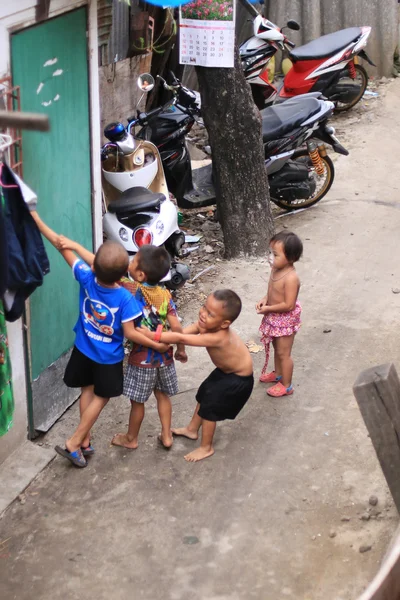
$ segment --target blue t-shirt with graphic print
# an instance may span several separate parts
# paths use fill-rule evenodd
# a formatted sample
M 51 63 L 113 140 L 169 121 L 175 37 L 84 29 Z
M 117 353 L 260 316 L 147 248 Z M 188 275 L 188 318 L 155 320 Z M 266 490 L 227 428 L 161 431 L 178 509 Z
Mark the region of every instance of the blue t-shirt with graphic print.
M 110 288 L 104 287 L 97 283 L 95 275 L 87 264 L 81 260 L 77 260 L 72 267 L 74 276 L 80 286 L 80 295 L 79 300 L 80 314 L 74 329 L 76 335 L 75 344 L 79 351 L 94 361 L 101 364 L 116 364 L 124 359 L 123 338 L 123 323 L 134 319 L 141 315 L 141 308 L 133 296 L 126 290 L 120 287 L 116 288 Z

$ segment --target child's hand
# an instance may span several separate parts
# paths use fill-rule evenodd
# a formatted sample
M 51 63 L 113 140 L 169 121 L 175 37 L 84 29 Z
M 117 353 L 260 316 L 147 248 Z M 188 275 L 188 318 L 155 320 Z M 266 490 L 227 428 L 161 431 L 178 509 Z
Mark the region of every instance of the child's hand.
M 258 305 L 256 305 L 256 310 L 257 314 L 261 314 L 266 315 L 269 311 L 270 313 L 268 305 L 265 304 L 260 306 Z
M 145 336 L 153 341 L 154 339 L 155 332 L 150 331 L 147 327 L 143 326 L 139 326 L 141 327 L 137 327 L 136 330 Z
M 165 353 L 169 350 L 170 346 L 169 344 L 161 343 L 157 343 L 157 351 L 161 353 Z
M 267 306 L 267 302 L 265 298 L 263 298 L 257 303 L 255 309 L 256 307 L 257 314 L 266 304 Z
M 62 235 L 58 235 L 56 242 L 56 247 L 59 251 L 68 249 L 71 250 L 75 250 L 77 243 Z
M 185 350 L 179 349 L 177 349 L 174 356 L 175 356 L 175 359 L 180 362 L 185 363 L 188 361 L 188 357 Z

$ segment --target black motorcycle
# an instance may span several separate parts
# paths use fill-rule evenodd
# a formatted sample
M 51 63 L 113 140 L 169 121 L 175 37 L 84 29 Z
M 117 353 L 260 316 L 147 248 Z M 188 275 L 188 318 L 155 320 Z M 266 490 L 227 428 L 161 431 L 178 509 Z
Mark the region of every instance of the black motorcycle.
M 173 93 L 173 98 L 165 104 L 147 113 L 140 114 L 135 118 L 128 119 L 129 127 L 138 124 L 142 125 L 142 129 L 138 133 L 136 137 L 150 141 L 158 147 L 160 153 L 169 190 L 176 198 L 179 206 L 183 208 L 192 208 L 212 205 L 216 203 L 215 190 L 212 181 L 212 164 L 192 171 L 190 154 L 187 146 L 186 137 L 191 130 L 196 121 L 201 119 L 201 112 L 197 102 L 197 97 L 194 92 L 180 83 L 171 72 L 173 79 L 172 85 L 168 85 L 162 77 L 158 76 L 165 89 Z
M 328 126 L 328 120 L 334 109 L 333 103 L 310 94 L 288 100 L 284 103 L 261 110 L 265 161 L 269 182 L 271 200 L 280 207 L 289 210 L 311 206 L 323 198 L 331 187 L 334 177 L 334 166 L 326 151 L 325 143 L 331 145 L 335 152 L 347 155 L 348 151 L 339 144 L 333 127 Z M 159 77 L 165 88 L 173 93 L 173 98 L 164 105 L 129 119 L 128 130 L 140 124 L 142 128 L 136 137 L 152 141 L 159 149 L 169 190 L 176 198 L 180 208 L 194 208 L 216 204 L 216 197 L 212 179 L 212 164 L 192 171 L 190 155 L 187 146 L 186 137 L 201 114 L 195 92 L 182 85 L 173 75 L 173 82 L 170 86 L 163 78 Z

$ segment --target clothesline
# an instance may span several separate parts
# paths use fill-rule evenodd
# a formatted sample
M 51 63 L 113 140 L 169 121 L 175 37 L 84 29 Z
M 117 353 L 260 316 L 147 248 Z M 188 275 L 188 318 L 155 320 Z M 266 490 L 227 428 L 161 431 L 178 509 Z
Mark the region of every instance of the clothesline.
M 11 128 L 40 131 L 48 131 L 50 128 L 50 123 L 49 118 L 46 114 L 22 112 L 0 110 L 0 128 Z

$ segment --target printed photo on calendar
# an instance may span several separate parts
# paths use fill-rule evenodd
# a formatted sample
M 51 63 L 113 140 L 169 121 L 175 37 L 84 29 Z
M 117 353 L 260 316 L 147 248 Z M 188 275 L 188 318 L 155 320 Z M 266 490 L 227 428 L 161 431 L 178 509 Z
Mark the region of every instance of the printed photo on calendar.
M 188 3 L 181 7 L 181 18 L 186 19 L 209 21 L 233 21 L 234 17 L 234 0 L 198 0 Z

